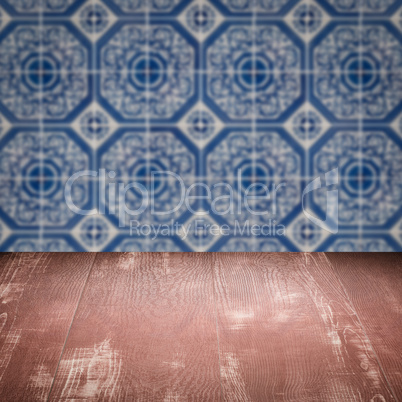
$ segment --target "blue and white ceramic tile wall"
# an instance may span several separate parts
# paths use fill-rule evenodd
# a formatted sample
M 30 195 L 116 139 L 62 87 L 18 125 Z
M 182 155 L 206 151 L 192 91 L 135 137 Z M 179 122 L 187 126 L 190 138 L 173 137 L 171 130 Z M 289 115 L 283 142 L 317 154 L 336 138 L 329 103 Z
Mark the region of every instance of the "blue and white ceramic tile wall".
M 402 2 L 398 0 L 1 0 L 0 5 L 0 250 L 5 251 L 70 251 L 74 250 L 137 251 L 398 251 L 402 250 Z M 236 197 L 255 179 L 266 184 L 286 182 L 278 191 L 273 225 L 283 223 L 287 234 L 246 235 L 239 232 L 216 236 L 191 229 L 186 237 L 178 231 L 174 236 L 129 234 L 129 227 L 119 227 L 117 215 L 112 213 L 108 194 L 103 202 L 97 177 L 85 176 L 74 182 L 71 199 L 78 208 L 99 210 L 95 215 L 80 216 L 67 207 L 64 196 L 65 181 L 79 170 L 108 171 L 107 184 L 136 180 L 145 184 L 151 170 L 166 170 L 179 174 L 187 187 L 200 180 L 212 187 L 212 199 L 223 195 L 224 189 L 212 185 L 224 181 L 233 186 Z M 302 193 L 307 183 L 338 166 L 339 231 L 334 235 L 311 222 L 302 211 Z M 184 205 L 166 218 L 147 210 L 135 218 L 142 224 L 178 223 L 187 225 L 197 219 L 211 223 L 235 225 L 235 221 L 267 225 L 267 216 L 248 213 L 195 215 Z M 178 181 L 166 176 L 155 182 L 155 209 L 174 208 L 182 194 Z M 328 190 L 323 187 L 308 194 L 307 207 L 314 216 L 324 217 Z M 127 193 L 126 204 L 133 210 L 141 206 L 141 195 L 134 188 Z M 194 211 L 210 211 L 210 201 L 203 199 L 190 203 Z M 253 205 L 257 211 L 272 208 L 274 201 L 260 199 Z M 227 206 L 223 198 L 216 206 L 224 210 Z M 244 176 L 239 182 L 235 174 L 241 168 Z

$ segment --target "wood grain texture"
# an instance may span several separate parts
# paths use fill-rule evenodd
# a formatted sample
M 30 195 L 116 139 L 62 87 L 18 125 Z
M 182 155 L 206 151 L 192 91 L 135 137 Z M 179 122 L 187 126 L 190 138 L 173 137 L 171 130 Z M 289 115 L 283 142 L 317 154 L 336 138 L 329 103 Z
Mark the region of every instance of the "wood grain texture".
M 106 253 L 92 254 L 17 253 L 0 255 L 0 401 L 67 400 L 210 401 L 390 401 L 401 398 L 401 262 L 398 254 L 215 253 Z
M 103 253 L 101 261 L 93 269 L 76 315 L 56 377 L 50 400 L 76 400 L 179 401 L 219 401 L 220 391 L 218 353 L 211 256 L 207 254 L 143 253 Z
M 74 254 L 62 253 L 58 254 L 40 253 L 18 253 L 0 256 L 0 401 L 38 401 L 47 399 L 66 337 L 83 288 L 95 255 L 91 254 Z
M 386 376 L 398 399 L 402 401 L 402 261 L 401 254 L 395 253 L 327 253 L 326 255 L 344 286 L 377 355 Z
M 5 267 L 6 262 L 11 258 L 13 254 L 9 252 L 0 252 L 0 268 L 1 270 L 4 265 Z
M 394 399 L 362 327 L 331 266 L 323 254 L 260 253 L 219 253 L 214 256 L 215 289 L 217 297 L 218 329 L 220 352 L 220 371 L 224 400 L 232 401 L 389 401 Z

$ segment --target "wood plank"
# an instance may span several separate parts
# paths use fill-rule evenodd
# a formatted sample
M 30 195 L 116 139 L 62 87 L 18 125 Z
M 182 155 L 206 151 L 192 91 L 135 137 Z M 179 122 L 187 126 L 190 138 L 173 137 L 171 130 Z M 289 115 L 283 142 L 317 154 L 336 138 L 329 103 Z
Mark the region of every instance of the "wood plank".
M 8 260 L 12 257 L 12 253 L 8 252 L 0 252 L 0 270 L 5 266 Z
M 402 259 L 400 253 L 325 253 L 331 263 L 344 286 L 376 353 L 387 378 L 397 398 L 402 401 L 402 265 Z
M 183 401 L 192 400 L 220 400 L 219 369 L 216 324 L 214 313 L 213 284 L 211 257 L 207 254 L 165 253 L 102 253 L 102 258 L 92 272 L 75 318 L 57 374 L 50 400 L 80 399 L 99 400 Z
M 217 304 L 222 388 L 224 399 L 231 401 L 390 401 L 393 397 L 356 315 L 328 261 L 323 254 L 261 253 L 220 253 L 215 255 L 214 269 Z
M 92 263 L 95 258 L 95 254 L 41 253 L 16 253 L 0 260 L 0 401 L 17 401 L 46 400 L 48 396 L 56 369 L 69 328 Z

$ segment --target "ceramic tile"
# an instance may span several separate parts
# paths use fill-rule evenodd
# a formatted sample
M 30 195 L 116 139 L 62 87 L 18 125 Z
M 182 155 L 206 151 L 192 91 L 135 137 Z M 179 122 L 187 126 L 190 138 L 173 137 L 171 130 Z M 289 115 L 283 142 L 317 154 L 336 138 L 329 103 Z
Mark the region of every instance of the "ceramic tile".
M 0 250 L 93 251 L 394 251 L 402 248 L 402 7 L 399 0 L 360 1 L 344 0 L 64 0 L 34 1 L 3 0 L 0 7 Z M 68 202 L 65 194 L 66 184 L 72 183 Z M 278 234 L 278 225 L 284 226 L 284 233 Z

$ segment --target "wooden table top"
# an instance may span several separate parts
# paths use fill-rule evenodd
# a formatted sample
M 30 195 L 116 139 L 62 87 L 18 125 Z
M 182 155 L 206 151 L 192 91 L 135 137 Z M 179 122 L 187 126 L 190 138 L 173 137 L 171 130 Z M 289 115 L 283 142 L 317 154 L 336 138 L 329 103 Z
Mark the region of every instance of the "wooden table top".
M 2 253 L 0 260 L 0 401 L 80 400 L 139 401 L 386 401 L 402 400 L 402 257 L 395 253 L 29 253 Z

